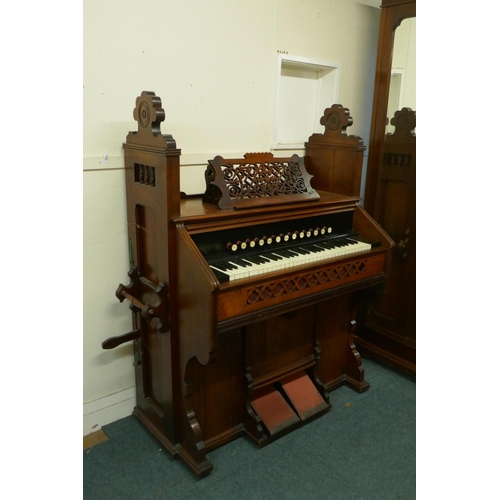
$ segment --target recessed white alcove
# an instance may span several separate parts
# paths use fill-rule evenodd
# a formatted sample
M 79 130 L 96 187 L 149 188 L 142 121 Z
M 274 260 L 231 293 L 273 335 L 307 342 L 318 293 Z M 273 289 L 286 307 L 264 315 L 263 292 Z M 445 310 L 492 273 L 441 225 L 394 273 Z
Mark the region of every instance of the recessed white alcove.
M 391 77 L 388 100 L 388 107 L 387 112 L 388 122 L 386 126 L 386 133 L 394 133 L 395 127 L 389 123 L 394 116 L 395 112 L 402 109 L 403 105 L 404 83 L 404 70 L 400 69 L 391 69 Z
M 337 102 L 340 72 L 339 64 L 333 62 L 314 60 L 286 54 L 278 54 L 277 61 L 277 70 L 274 124 L 271 149 L 301 149 L 312 133 L 322 132 L 323 128 L 319 122 L 324 110 Z

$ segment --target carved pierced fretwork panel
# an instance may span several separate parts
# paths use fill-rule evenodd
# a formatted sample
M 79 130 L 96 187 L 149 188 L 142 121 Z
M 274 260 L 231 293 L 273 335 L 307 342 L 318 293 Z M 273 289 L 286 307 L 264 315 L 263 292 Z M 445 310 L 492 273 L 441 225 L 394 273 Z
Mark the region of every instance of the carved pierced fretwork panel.
M 135 182 L 153 187 L 155 186 L 156 179 L 155 178 L 155 168 L 146 165 L 135 163 L 134 166 L 134 176 Z
M 204 201 L 215 204 L 222 208 L 253 206 L 268 204 L 284 203 L 304 200 L 319 199 L 319 195 L 310 186 L 311 177 L 305 169 L 303 158 L 295 154 L 290 158 L 276 158 L 270 153 L 247 153 L 243 159 L 226 160 L 219 156 L 210 161 L 205 173 L 206 187 Z
M 292 194 L 307 193 L 307 188 L 300 169 L 298 162 L 277 162 L 273 163 L 261 162 L 263 163 L 243 164 L 231 164 L 221 165 L 221 169 L 223 173 L 223 177 L 231 197 L 239 199 L 266 196 L 273 196 L 283 194 Z M 210 180 L 215 180 L 215 170 L 210 168 L 208 176 Z
M 384 152 L 383 159 L 383 165 L 385 166 L 408 167 L 412 166 L 411 165 L 412 156 L 408 154 L 390 153 Z
M 247 289 L 247 305 L 251 305 L 285 295 L 311 288 L 331 282 L 339 281 L 364 273 L 366 269 L 367 259 L 352 262 L 321 270 L 313 273 L 309 273 L 293 277 L 287 280 L 280 280 L 273 283 L 269 283 L 260 287 Z

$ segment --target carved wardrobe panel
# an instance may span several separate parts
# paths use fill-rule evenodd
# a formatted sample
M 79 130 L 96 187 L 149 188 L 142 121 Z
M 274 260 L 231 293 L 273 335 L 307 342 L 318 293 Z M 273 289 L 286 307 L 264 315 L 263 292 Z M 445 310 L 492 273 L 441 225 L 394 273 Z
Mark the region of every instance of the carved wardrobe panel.
M 416 158 L 416 111 L 407 107 L 402 107 L 391 117 L 387 117 L 388 104 L 392 78 L 395 31 L 404 21 L 416 17 L 416 1 L 394 0 L 383 0 L 382 4 L 374 97 L 364 207 L 395 242 L 391 257 L 391 268 L 384 290 L 377 299 L 368 305 L 363 323 L 358 329 L 355 343 L 362 355 L 372 355 L 410 374 L 416 374 Z M 395 128 L 394 133 L 386 133 L 386 126 L 389 120 Z

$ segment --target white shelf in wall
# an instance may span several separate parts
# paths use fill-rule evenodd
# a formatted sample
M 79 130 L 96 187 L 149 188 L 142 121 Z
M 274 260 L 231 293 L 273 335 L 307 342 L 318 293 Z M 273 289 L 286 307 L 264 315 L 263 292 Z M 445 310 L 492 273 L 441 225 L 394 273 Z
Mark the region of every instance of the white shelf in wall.
M 304 147 L 304 143 L 313 132 L 322 132 L 322 127 L 319 122 L 324 110 L 338 101 L 338 93 L 340 73 L 340 65 L 334 62 L 316 60 L 285 54 L 277 54 L 277 71 L 273 135 L 271 149 L 276 150 L 300 149 Z

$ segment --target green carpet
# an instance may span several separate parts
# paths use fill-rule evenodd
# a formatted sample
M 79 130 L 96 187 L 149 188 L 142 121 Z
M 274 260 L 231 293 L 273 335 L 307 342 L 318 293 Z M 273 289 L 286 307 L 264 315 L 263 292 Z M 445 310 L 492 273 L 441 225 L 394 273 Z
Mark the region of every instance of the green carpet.
M 172 458 L 132 415 L 102 428 L 110 439 L 83 452 L 83 491 L 85 500 L 214 499 L 257 500 L 280 499 L 371 500 L 414 499 L 416 487 L 416 380 L 367 358 L 364 362 L 366 380 L 372 385 L 366 393 L 360 394 L 347 387 L 342 387 L 330 393 L 332 408 L 328 413 L 265 447 L 259 449 L 249 439 L 242 437 L 207 454 L 214 466 L 214 471 L 206 478 L 198 480 L 179 459 Z

